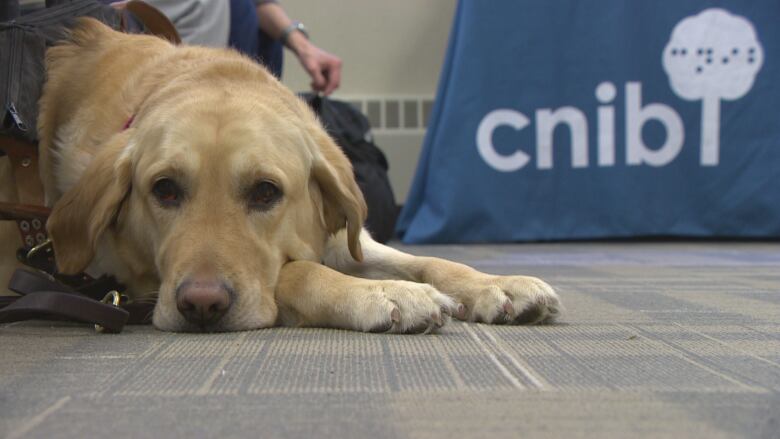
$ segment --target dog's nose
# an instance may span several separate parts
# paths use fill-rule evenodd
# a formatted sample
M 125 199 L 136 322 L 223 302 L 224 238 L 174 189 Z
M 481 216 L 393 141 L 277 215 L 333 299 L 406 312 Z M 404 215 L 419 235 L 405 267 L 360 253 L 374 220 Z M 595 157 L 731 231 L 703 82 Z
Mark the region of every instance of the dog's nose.
M 192 279 L 182 283 L 177 290 L 177 307 L 179 311 L 188 321 L 201 327 L 215 323 L 221 319 L 230 307 L 231 302 L 229 290 L 224 283 L 214 279 Z

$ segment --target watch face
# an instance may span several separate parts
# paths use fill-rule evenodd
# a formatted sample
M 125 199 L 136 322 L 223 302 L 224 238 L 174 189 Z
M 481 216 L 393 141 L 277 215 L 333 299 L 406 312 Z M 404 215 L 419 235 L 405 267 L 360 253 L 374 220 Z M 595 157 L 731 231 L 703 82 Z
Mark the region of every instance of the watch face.
M 296 29 L 302 33 L 308 40 L 309 35 L 307 30 L 303 23 L 299 22 L 296 22 L 295 26 L 295 30 Z
M 283 32 L 280 39 L 284 45 L 292 32 L 297 31 L 301 32 L 307 39 L 309 39 L 309 35 L 304 25 L 300 22 L 296 21 L 289 25 Z

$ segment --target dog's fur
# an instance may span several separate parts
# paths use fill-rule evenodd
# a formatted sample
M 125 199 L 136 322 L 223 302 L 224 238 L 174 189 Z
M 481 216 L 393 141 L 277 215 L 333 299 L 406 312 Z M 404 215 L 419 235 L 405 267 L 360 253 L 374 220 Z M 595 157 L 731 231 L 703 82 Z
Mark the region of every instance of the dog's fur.
M 559 314 L 559 300 L 551 287 L 535 277 L 486 275 L 463 265 L 435 258 L 415 257 L 377 243 L 361 227 L 367 211 L 347 158 L 326 134 L 308 107 L 258 64 L 232 51 L 172 45 L 156 37 L 120 34 L 91 19 L 82 19 L 67 41 L 47 51 L 47 75 L 39 116 L 41 172 L 47 202 L 54 210 L 47 224 L 61 272 L 113 273 L 135 298 L 157 296 L 153 324 L 164 331 L 239 330 L 277 325 L 324 326 L 369 331 L 418 332 L 441 326 L 450 314 L 465 320 L 500 323 L 534 323 L 550 321 Z M 191 279 L 214 279 L 230 291 L 231 307 L 220 321 L 200 327 L 187 321 L 177 309 L 177 291 Z M 277 185 L 283 195 L 276 203 L 259 209 L 247 205 L 247 192 L 262 180 Z M 181 203 L 174 207 L 162 205 L 151 189 L 160 178 L 171 178 L 183 188 Z M 3 240 L 3 255 L 12 257 L 17 241 Z

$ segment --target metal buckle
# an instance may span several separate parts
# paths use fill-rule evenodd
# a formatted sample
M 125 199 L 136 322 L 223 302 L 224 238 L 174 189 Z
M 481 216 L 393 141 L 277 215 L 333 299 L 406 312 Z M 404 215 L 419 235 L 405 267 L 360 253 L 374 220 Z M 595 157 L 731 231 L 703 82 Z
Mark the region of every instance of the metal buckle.
M 110 290 L 104 297 L 101 301 L 101 303 L 108 304 L 109 302 L 114 306 L 119 306 L 121 300 L 121 296 L 119 292 L 115 290 Z M 104 332 L 105 328 L 102 325 L 96 324 L 94 325 L 96 332 L 100 333 Z
M 43 242 L 33 247 L 27 252 L 26 257 L 28 261 L 40 251 L 52 245 L 52 241 L 50 237 Z

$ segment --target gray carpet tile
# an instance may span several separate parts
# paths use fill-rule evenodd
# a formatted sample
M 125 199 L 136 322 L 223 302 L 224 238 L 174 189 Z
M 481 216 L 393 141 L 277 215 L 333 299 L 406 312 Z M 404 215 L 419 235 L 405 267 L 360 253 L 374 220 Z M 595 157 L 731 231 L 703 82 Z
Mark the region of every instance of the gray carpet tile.
M 494 326 L 453 322 L 436 335 L 398 336 L 323 329 L 282 328 L 226 334 L 169 334 L 144 326 L 130 326 L 120 335 L 99 335 L 86 326 L 62 323 L 28 322 L 0 326 L 0 438 L 142 437 L 387 438 L 471 437 L 668 438 L 780 438 L 780 245 L 773 243 L 578 243 L 558 244 L 457 246 L 397 246 L 416 254 L 448 257 L 497 274 L 536 274 L 557 287 L 567 311 L 559 324 L 539 327 Z

